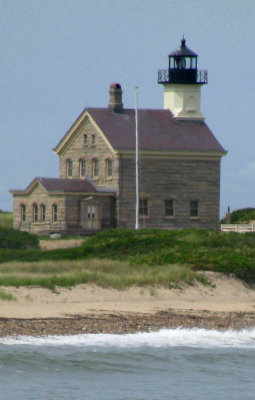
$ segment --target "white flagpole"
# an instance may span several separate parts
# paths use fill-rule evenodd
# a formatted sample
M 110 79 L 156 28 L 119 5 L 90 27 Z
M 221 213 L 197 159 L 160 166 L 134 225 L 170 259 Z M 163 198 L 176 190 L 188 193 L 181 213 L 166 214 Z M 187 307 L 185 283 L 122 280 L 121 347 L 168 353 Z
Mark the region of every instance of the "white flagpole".
M 139 228 L 139 179 L 138 172 L 139 174 L 138 167 L 138 161 L 139 163 L 138 156 L 138 86 L 136 86 L 135 89 L 135 132 L 136 136 L 135 157 L 135 162 L 136 188 L 136 214 L 135 229 L 138 230 Z

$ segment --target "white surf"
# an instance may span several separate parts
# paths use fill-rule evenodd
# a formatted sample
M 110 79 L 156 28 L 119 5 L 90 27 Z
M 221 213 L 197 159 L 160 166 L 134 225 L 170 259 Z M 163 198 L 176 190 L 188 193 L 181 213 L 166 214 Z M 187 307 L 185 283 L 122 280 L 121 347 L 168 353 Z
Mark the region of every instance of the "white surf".
M 164 329 L 154 332 L 146 332 L 131 334 L 86 334 L 70 336 L 51 336 L 35 338 L 30 336 L 8 337 L 0 338 L 0 344 L 7 345 L 12 345 L 55 346 L 65 346 L 63 345 L 89 347 L 93 348 L 98 347 L 115 347 L 124 348 L 151 347 L 155 348 L 184 346 L 193 347 L 222 347 L 245 348 L 250 348 L 255 349 L 255 328 L 248 330 L 237 331 L 229 330 L 223 332 L 215 330 L 197 329 L 198 328 L 188 329 L 179 328 L 175 329 Z

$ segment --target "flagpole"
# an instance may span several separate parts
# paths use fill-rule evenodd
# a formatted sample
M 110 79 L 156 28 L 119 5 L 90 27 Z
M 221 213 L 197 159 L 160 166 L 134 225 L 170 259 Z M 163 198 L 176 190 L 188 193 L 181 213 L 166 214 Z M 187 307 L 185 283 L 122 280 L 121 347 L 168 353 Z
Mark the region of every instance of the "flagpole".
M 136 139 L 135 144 L 135 166 L 136 186 L 136 212 L 135 229 L 138 230 L 139 228 L 139 177 L 138 172 L 139 174 L 138 167 L 138 161 L 139 163 L 138 156 L 138 86 L 136 86 L 135 89 L 135 135 Z

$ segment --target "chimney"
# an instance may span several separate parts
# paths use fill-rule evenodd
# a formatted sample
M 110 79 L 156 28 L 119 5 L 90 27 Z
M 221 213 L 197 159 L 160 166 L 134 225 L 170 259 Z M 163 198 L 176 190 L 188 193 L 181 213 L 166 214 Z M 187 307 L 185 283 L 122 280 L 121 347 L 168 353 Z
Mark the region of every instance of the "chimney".
M 110 95 L 109 99 L 109 103 L 108 107 L 117 113 L 123 113 L 124 109 L 123 110 L 122 95 L 123 91 L 122 93 L 121 85 L 117 83 L 112 83 L 110 86 L 109 91 L 109 95 Z

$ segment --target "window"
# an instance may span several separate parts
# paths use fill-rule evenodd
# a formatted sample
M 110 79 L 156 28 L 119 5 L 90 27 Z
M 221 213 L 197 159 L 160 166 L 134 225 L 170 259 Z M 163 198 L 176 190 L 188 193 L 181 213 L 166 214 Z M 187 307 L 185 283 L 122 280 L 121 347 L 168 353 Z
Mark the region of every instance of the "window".
M 113 167 L 113 161 L 111 159 L 107 159 L 106 162 L 106 177 L 112 177 Z
M 198 202 L 197 200 L 194 200 L 190 201 L 190 217 L 198 217 Z
M 86 163 L 85 159 L 80 159 L 79 162 L 79 176 L 81 177 L 85 177 L 86 173 Z
M 20 205 L 21 218 L 21 222 L 25 222 L 26 220 L 26 206 L 23 204 Z
M 174 203 L 173 199 L 169 199 L 165 200 L 165 216 L 174 216 Z
M 72 177 L 72 160 L 68 159 L 66 161 L 66 175 L 67 179 L 68 177 Z
M 95 135 L 92 135 L 91 137 L 91 141 L 92 145 L 95 145 Z
M 139 215 L 142 216 L 147 216 L 148 214 L 148 200 L 146 199 L 139 199 Z
M 33 222 L 38 222 L 38 206 L 37 204 L 33 204 Z
M 58 209 L 56 204 L 53 204 L 52 207 L 52 220 L 53 222 L 57 222 L 58 218 Z
M 41 204 L 40 209 L 40 218 L 41 222 L 44 222 L 46 219 L 46 206 L 43 204 Z
M 84 134 L 83 137 L 84 146 L 86 146 L 88 142 L 88 138 L 87 134 Z
M 92 159 L 92 176 L 93 178 L 97 178 L 99 173 L 99 164 L 98 159 L 94 159 L 93 161 Z

